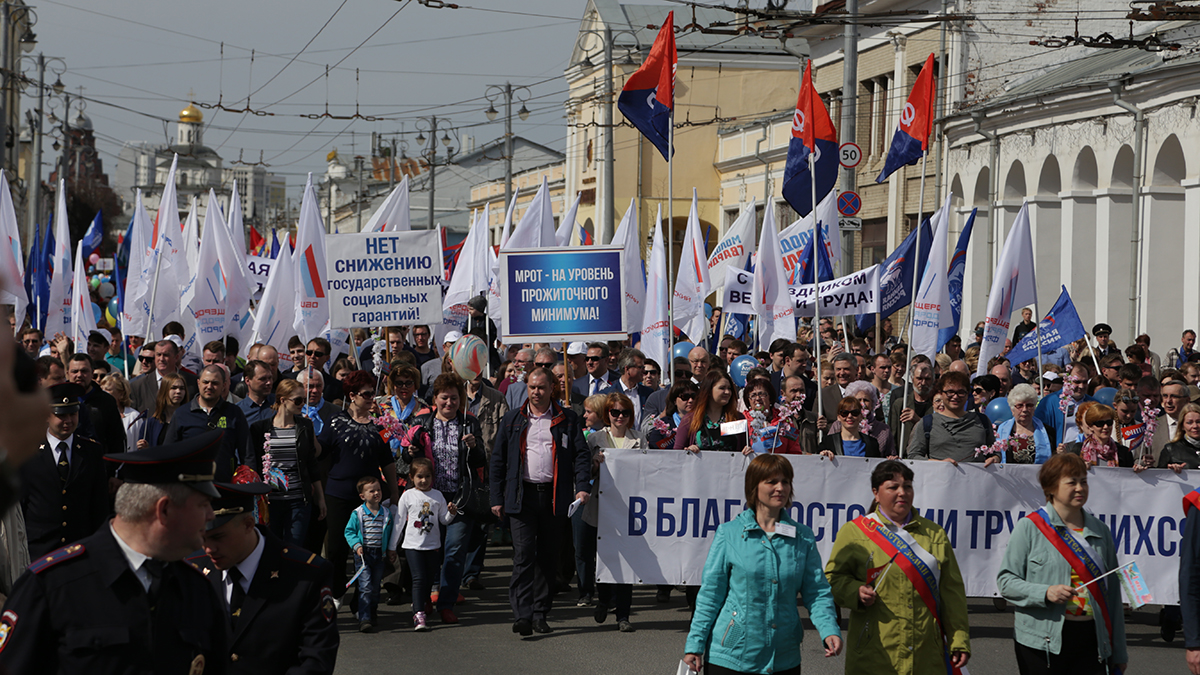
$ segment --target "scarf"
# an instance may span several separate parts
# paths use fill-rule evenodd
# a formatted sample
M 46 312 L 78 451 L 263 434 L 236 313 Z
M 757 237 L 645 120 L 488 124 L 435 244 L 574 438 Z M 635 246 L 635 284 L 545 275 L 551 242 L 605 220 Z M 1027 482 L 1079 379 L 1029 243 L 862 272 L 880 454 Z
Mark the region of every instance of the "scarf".
M 1083 443 L 1080 454 L 1085 461 L 1090 465 L 1098 465 L 1103 461 L 1108 466 L 1113 467 L 1117 466 L 1117 458 L 1116 445 L 1111 439 L 1103 443 L 1092 437 L 1088 437 Z

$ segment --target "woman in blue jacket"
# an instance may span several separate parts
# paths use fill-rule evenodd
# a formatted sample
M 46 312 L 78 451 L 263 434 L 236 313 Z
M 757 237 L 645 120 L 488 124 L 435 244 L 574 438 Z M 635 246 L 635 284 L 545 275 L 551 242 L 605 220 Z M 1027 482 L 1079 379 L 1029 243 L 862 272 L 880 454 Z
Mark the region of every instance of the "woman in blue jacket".
M 827 657 L 841 653 L 842 643 L 834 601 L 811 530 L 789 517 L 785 509 L 792 503 L 793 468 L 788 460 L 778 455 L 758 455 L 746 470 L 745 489 L 748 509 L 718 529 L 708 555 L 683 658 L 693 672 L 699 672 L 706 657 L 708 675 L 743 673 L 794 675 L 800 674 L 802 628 L 796 603 L 798 593 L 823 640 Z

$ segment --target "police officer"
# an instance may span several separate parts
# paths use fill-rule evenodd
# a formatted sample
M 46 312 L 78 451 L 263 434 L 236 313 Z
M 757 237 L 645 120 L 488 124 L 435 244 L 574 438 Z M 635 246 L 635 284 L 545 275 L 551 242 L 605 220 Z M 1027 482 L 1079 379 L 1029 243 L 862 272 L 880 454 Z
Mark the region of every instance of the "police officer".
M 326 560 L 297 546 L 286 544 L 265 527 L 256 525 L 255 499 L 271 490 L 262 483 L 236 484 L 216 483 L 221 496 L 213 502 L 215 516 L 204 538 L 204 552 L 187 559 L 207 576 L 226 606 L 230 629 L 228 673 L 256 674 L 332 674 L 339 645 L 335 605 L 331 591 L 332 567 Z
M 15 673 L 103 674 L 108 673 L 226 673 L 226 617 L 221 601 L 203 575 L 182 559 L 202 546 L 206 523 L 214 518 L 210 500 L 218 494 L 211 483 L 222 432 L 215 429 L 182 442 L 131 453 L 104 455 L 108 461 L 123 462 L 123 483 L 116 495 L 116 516 L 92 535 L 37 559 L 17 581 L 0 615 L 0 670 Z
M 77 432 L 79 422 L 80 398 L 84 393 L 83 388 L 73 382 L 51 386 L 52 413 L 49 417 L 46 435 L 35 456 L 20 468 L 21 490 L 21 505 L 26 524 L 30 559 L 35 560 L 65 545 L 93 534 L 108 518 L 110 512 L 107 472 L 101 445 Z

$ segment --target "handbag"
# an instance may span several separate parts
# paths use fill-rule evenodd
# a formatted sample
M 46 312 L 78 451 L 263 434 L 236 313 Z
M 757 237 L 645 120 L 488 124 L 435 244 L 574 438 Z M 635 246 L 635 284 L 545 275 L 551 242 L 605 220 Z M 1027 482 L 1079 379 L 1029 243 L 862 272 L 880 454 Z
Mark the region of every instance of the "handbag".
M 463 473 L 464 479 L 455 503 L 458 510 L 479 523 L 486 524 L 493 524 L 499 521 L 491 509 L 490 490 L 489 484 L 477 475 L 483 472 L 482 468 L 474 470 L 468 470 Z

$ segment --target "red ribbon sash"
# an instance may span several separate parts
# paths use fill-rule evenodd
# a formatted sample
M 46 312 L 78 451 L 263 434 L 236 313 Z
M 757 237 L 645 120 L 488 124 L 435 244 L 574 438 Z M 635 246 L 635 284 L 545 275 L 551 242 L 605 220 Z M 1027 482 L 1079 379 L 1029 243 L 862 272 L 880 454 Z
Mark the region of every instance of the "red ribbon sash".
M 1098 567 L 1099 562 L 1092 559 L 1069 534 L 1061 533 L 1051 525 L 1040 509 L 1027 516 L 1047 539 L 1064 558 L 1081 581 L 1086 584 L 1091 582 L 1104 572 Z M 1094 605 L 1099 607 L 1111 645 L 1113 638 L 1113 625 L 1105 593 L 1106 583 L 1102 580 L 1088 586 L 1085 590 L 1091 594 Z M 1097 585 L 1100 589 L 1099 593 L 1091 591 Z

